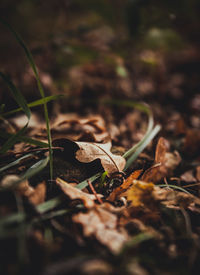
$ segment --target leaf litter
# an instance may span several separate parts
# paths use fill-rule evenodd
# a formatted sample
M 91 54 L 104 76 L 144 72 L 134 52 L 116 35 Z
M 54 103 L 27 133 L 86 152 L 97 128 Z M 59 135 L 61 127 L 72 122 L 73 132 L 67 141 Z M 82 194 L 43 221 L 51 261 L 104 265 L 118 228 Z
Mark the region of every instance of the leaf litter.
M 9 254 L 1 254 L 4 262 L 8 262 L 9 270 L 15 269 L 17 251 L 13 257 L 13 245 L 23 243 L 24 238 L 29 246 L 25 254 L 30 257 L 29 267 L 38 267 L 36 274 L 60 274 L 77 271 L 82 272 L 85 266 L 88 273 L 92 262 L 106 266 L 103 274 L 195 274 L 195 268 L 199 268 L 199 220 L 200 208 L 199 193 L 200 171 L 198 150 L 199 146 L 199 135 L 196 96 L 189 100 L 179 86 L 184 86 L 186 81 L 183 73 L 171 75 L 165 63 L 165 57 L 158 53 L 158 58 L 153 51 L 142 51 L 139 56 L 145 64 L 140 64 L 138 57 L 134 56 L 138 69 L 133 69 L 130 60 L 126 64 L 122 57 L 114 56 L 109 51 L 110 45 L 106 45 L 105 57 L 117 63 L 118 67 L 111 66 L 100 61 L 69 69 L 69 82 L 71 82 L 72 93 L 78 95 L 80 99 L 73 111 L 81 114 L 61 114 L 59 110 L 51 123 L 51 130 L 53 141 L 54 180 L 49 181 L 49 169 L 46 161 L 43 169 L 36 175 L 29 172 L 31 176 L 10 190 L 1 189 L 0 196 L 0 239 L 12 244 Z M 30 138 L 44 142 L 41 149 L 38 144 L 17 143 L 7 154 L 0 157 L 1 163 L 0 186 L 5 186 L 13 174 L 16 180 L 23 177 L 28 169 L 49 156 L 45 125 L 38 113 L 32 115 L 25 133 Z M 130 113 L 126 107 L 108 107 L 97 101 L 108 94 L 110 98 L 121 97 L 121 93 L 128 98 L 149 100 L 157 121 L 163 126 L 162 137 L 149 142 L 144 154 L 140 154 L 123 175 L 125 161 L 122 154 L 143 137 L 147 125 L 141 113 L 137 109 Z M 12 129 L 18 131 L 26 122 L 26 115 L 1 122 L 1 128 L 8 132 Z M 195 111 L 186 122 L 183 118 L 183 102 L 190 104 Z M 148 76 L 146 62 L 153 56 L 155 60 L 154 75 Z M 169 100 L 176 96 L 176 103 L 174 107 L 166 101 L 164 105 L 161 98 Z M 63 100 L 60 107 L 66 110 L 73 108 Z M 88 97 L 95 99 L 91 104 L 84 99 Z M 170 90 L 168 95 L 163 89 L 166 85 Z M 1 146 L 7 137 L 1 136 Z M 19 232 L 26 232 L 25 236 L 19 236 Z M 83 101 L 87 108 L 82 112 Z M 161 92 L 158 98 L 155 91 Z M 32 249 L 37 252 L 33 257 Z M 171 66 L 176 66 L 177 59 Z M 86 113 L 93 113 L 89 117 Z M 31 153 L 29 157 L 22 158 Z M 84 39 L 89 39 L 86 34 Z
M 64 119 L 57 120 L 52 128 L 53 148 L 55 148 L 54 157 L 54 162 L 57 166 L 59 158 L 63 166 L 57 177 L 56 182 L 57 188 L 53 187 L 56 193 L 64 193 L 66 197 L 65 204 L 72 214 L 67 214 L 68 218 L 63 220 L 61 225 L 57 224 L 57 218 L 52 219 L 52 226 L 62 231 L 70 222 L 75 231 L 73 238 L 79 243 L 81 239 L 86 241 L 99 243 L 102 247 L 106 248 L 114 255 L 120 255 L 125 247 L 129 247 L 132 238 L 138 234 L 142 234 L 155 241 L 159 242 L 164 239 L 164 235 L 158 229 L 156 224 L 160 222 L 163 214 L 166 209 L 170 211 L 185 211 L 187 209 L 195 213 L 200 213 L 200 200 L 192 194 L 184 193 L 173 189 L 166 184 L 165 188 L 158 187 L 154 184 L 162 182 L 167 176 L 170 179 L 174 171 L 182 161 L 178 151 L 170 152 L 170 146 L 168 141 L 162 137 L 158 140 L 156 147 L 154 163 L 147 169 L 139 169 L 134 171 L 128 176 L 123 177 L 120 186 L 114 184 L 109 195 L 105 195 L 103 190 L 109 187 L 109 182 L 104 182 L 101 189 L 99 182 L 100 178 L 91 183 L 97 192 L 92 191 L 86 186 L 82 191 L 76 188 L 77 184 L 82 180 L 87 179 L 90 175 L 82 171 L 87 170 L 93 170 L 94 165 L 97 169 L 96 172 L 107 172 L 107 179 L 116 181 L 125 166 L 126 162 L 124 158 L 111 152 L 111 141 L 108 141 L 109 135 L 102 123 L 102 119 L 66 119 L 66 114 Z M 44 203 L 49 193 L 53 193 L 45 181 L 36 177 L 37 183 L 35 187 L 33 185 L 34 181 L 25 180 L 16 186 L 15 191 L 24 200 L 26 197 L 31 205 L 39 206 Z M 37 156 L 47 154 L 47 150 L 34 153 L 35 147 L 29 146 L 26 153 L 33 151 L 28 158 L 21 157 L 21 162 L 16 162 L 15 166 L 9 165 L 6 171 L 18 170 L 24 171 L 24 167 L 33 162 Z M 3 178 L 0 185 L 4 187 L 13 176 L 11 174 Z M 35 138 L 35 127 L 29 129 L 29 135 Z M 186 181 L 190 174 L 180 175 L 180 181 Z M 16 156 L 24 155 L 20 151 L 22 147 L 16 147 Z M 45 141 L 43 134 L 43 124 L 41 124 L 41 133 L 40 138 Z M 78 174 L 72 172 L 75 168 L 79 171 Z M 198 171 L 197 167 L 196 177 L 199 181 Z M 99 205 L 98 197 L 103 201 Z M 74 142 L 67 137 L 74 137 Z M 68 162 L 72 162 L 72 166 L 69 166 Z M 15 175 L 15 180 L 20 176 Z M 101 126 L 97 123 L 101 120 Z M 85 137 L 85 141 L 78 141 L 84 139 Z M 60 166 L 55 168 L 59 170 Z M 136 235 L 132 232 L 138 232 Z

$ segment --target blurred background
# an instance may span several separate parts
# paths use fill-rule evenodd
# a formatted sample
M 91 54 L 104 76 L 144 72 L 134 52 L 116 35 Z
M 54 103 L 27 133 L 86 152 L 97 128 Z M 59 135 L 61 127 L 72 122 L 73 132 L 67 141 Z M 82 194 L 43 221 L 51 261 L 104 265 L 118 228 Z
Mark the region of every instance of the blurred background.
M 179 111 L 197 114 L 200 108 L 199 81 L 200 64 L 199 43 L 199 29 L 200 23 L 199 18 L 200 2 L 196 0 L 169 1 L 149 0 L 62 0 L 58 1 L 52 0 L 47 1 L 29 0 L 1 0 L 0 17 L 6 19 L 23 38 L 32 53 L 40 72 L 40 76 L 47 95 L 52 94 L 71 94 L 78 98 L 92 98 L 109 97 L 134 99 L 152 104 L 158 103 L 162 108 L 166 106 L 166 113 L 171 106 Z M 39 97 L 35 81 L 23 52 L 11 34 L 1 25 L 0 59 L 1 69 L 4 73 L 8 74 L 25 95 L 29 102 Z M 0 101 L 5 103 L 7 110 L 12 109 L 14 103 L 8 95 L 6 86 L 1 81 L 0 92 Z M 61 111 L 71 110 L 72 106 L 65 100 L 61 100 L 59 107 Z M 200 125 L 196 118 L 195 124 Z

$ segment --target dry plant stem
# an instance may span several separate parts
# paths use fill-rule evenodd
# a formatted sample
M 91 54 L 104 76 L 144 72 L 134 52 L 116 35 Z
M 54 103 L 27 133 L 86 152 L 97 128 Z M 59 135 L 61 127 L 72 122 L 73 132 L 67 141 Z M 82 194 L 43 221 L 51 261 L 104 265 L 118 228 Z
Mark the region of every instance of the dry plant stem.
M 102 198 L 99 198 L 90 180 L 87 180 L 89 186 L 92 192 L 95 196 L 99 203 L 101 204 L 104 202 L 100 199 Z
M 196 183 L 190 184 L 189 185 L 185 185 L 184 188 L 187 188 L 200 185 L 200 182 Z

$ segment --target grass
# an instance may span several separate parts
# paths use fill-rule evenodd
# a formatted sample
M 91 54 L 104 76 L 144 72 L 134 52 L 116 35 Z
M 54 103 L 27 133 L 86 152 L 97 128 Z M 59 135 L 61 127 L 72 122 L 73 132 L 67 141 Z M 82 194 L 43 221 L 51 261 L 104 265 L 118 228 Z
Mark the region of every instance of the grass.
M 40 94 L 43 100 L 45 98 L 45 94 L 40 80 L 37 68 L 35 64 L 31 53 L 26 45 L 22 39 L 12 27 L 6 22 L 1 20 L 1 22 L 13 35 L 18 43 L 22 48 L 24 50 L 25 54 L 35 76 Z M 44 107 L 44 113 L 46 124 L 47 133 L 48 141 L 49 152 L 50 162 L 50 178 L 52 181 L 53 177 L 53 158 L 52 141 L 51 136 L 49 119 L 47 106 L 47 102 L 44 101 L 43 103 Z M 22 102 L 21 101 L 23 98 L 21 93 L 18 93 L 21 95 L 20 102 L 21 104 Z M 19 133 L 20 131 L 19 135 L 21 135 L 23 131 L 20 130 Z M 23 107 L 22 104 L 18 105 L 22 108 Z M 10 148 L 7 145 L 6 149 Z M 27 105 L 27 104 L 24 105 L 29 108 Z M 27 128 L 28 122 L 27 125 L 25 125 Z M 3 152 L 5 152 L 5 147 L 4 150 Z M 23 103 L 25 102 L 27 101 L 23 101 Z
M 26 45 L 22 39 L 12 27 L 6 22 L 2 20 L 0 22 L 12 33 L 18 43 L 22 48 L 24 50 L 25 54 L 35 76 L 40 94 L 43 100 L 45 121 L 46 121 L 46 125 L 48 141 L 49 154 L 50 170 L 50 178 L 52 181 L 53 177 L 53 157 L 52 142 L 50 128 L 49 118 L 48 114 L 47 103 L 44 99 L 45 99 L 45 95 L 39 76 L 37 68 L 35 64 L 31 53 Z M 27 128 L 30 117 L 30 110 L 24 98 L 20 92 L 12 85 L 12 82 L 9 82 L 9 78 L 8 80 L 1 72 L 1 75 L 7 83 L 9 86 L 14 95 L 16 100 L 19 105 L 24 111 L 28 118 L 28 121 L 26 125 L 13 137 L 9 138 L 8 142 L 6 143 L 1 151 L 3 153 L 4 153 L 16 142 L 16 138 L 21 135 L 22 135 L 26 128 Z
M 11 188 L 22 181 L 31 177 L 39 172 L 50 163 L 50 179 L 53 180 L 53 155 L 51 134 L 48 114 L 47 103 L 52 100 L 55 100 L 61 97 L 61 95 L 57 95 L 46 97 L 41 83 L 37 69 L 32 56 L 26 45 L 21 38 L 10 25 L 2 21 L 1 22 L 14 36 L 19 44 L 23 49 L 26 55 L 28 61 L 32 69 L 36 79 L 41 98 L 28 104 L 22 94 L 6 75 L 0 72 L 0 75 L 7 84 L 15 100 L 19 106 L 19 108 L 12 110 L 8 112 L 4 112 L 5 106 L 1 104 L 1 111 L 0 116 L 4 118 L 15 113 L 22 111 L 24 112 L 27 118 L 27 122 L 24 126 L 18 133 L 14 134 L 5 133 L 4 131 L 0 131 L 0 136 L 9 140 L 1 148 L 1 153 L 5 153 L 9 149 L 17 142 L 24 142 L 49 149 L 49 157 L 40 160 L 32 166 L 21 176 L 19 180 L 13 183 L 7 188 Z M 128 108 L 135 108 L 146 114 L 148 118 L 148 124 L 146 132 L 144 136 L 141 140 L 124 154 L 124 158 L 126 159 L 126 165 L 123 171 L 126 171 L 138 156 L 148 145 L 159 131 L 161 127 L 158 125 L 154 125 L 153 115 L 151 109 L 145 104 L 132 101 L 107 100 L 102 103 L 113 105 L 124 106 Z M 44 105 L 44 115 L 46 123 L 48 142 L 47 144 L 38 140 L 32 139 L 24 135 L 30 119 L 31 117 L 31 113 L 30 109 L 39 105 Z M 9 233 L 4 230 L 5 225 L 16 222 L 23 224 L 26 217 L 26 214 L 22 211 L 17 212 L 19 213 L 9 215 L 0 220 L 0 236 Z M 51 211 L 63 201 L 63 196 L 59 196 L 45 202 L 36 207 L 39 213 L 44 214 L 51 210 Z M 22 160 L 31 155 L 28 154 L 10 163 L 0 169 L 0 173 L 5 170 L 18 164 Z M 106 172 L 103 172 L 103 178 L 100 172 L 89 179 L 92 182 L 101 177 L 101 184 L 106 178 Z M 55 211 L 47 215 L 47 218 L 67 213 L 67 209 L 60 209 L 62 210 Z M 87 179 L 76 186 L 80 190 L 85 188 L 88 184 Z M 3 191 L 4 187 L 0 189 Z

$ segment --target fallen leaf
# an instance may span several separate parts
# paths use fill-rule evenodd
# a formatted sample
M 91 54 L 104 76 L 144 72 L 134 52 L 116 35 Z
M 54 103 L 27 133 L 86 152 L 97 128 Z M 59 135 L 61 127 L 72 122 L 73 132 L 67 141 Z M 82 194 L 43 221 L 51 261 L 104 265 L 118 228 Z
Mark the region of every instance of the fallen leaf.
M 46 191 L 46 186 L 45 181 L 39 184 L 34 188 L 34 192 L 28 197 L 32 204 L 37 205 L 44 202 L 45 201 Z
M 183 174 L 180 176 L 180 179 L 185 182 L 187 183 L 191 183 L 194 182 L 192 183 L 196 182 L 196 178 L 193 176 L 193 172 L 194 171 L 190 170 L 188 171 L 187 171 Z
M 154 185 L 153 183 L 147 183 L 142 181 L 136 180 L 134 180 L 133 179 L 131 188 L 127 191 L 127 200 L 130 201 L 131 201 L 131 205 L 135 207 L 140 207 L 147 206 L 147 208 L 153 199 L 153 195 Z
M 86 208 L 91 208 L 95 206 L 95 202 L 94 201 L 96 200 L 96 196 L 92 194 L 88 194 L 74 187 L 70 184 L 59 178 L 57 178 L 56 181 L 57 184 L 66 195 L 72 200 L 77 200 L 77 199 L 81 200 Z M 97 195 L 97 196 L 102 197 L 102 195 L 98 194 Z
M 154 165 L 147 170 L 146 170 L 141 179 L 142 181 L 149 182 L 154 182 L 154 183 L 158 182 L 167 176 L 170 176 L 173 170 L 177 167 L 181 160 L 181 158 L 178 152 L 176 150 L 172 153 L 168 152 L 170 147 L 170 145 L 168 141 L 162 137 L 161 137 L 158 142 L 156 148 L 155 158 Z
M 112 173 L 122 171 L 125 166 L 125 160 L 122 156 L 115 155 L 110 152 L 111 147 L 111 143 L 109 142 L 105 144 L 92 143 L 80 142 L 76 142 L 80 149 L 76 152 L 76 157 L 79 161 L 88 163 L 96 159 L 100 159 L 104 170 L 108 172 L 108 175 L 111 175 Z
M 133 183 L 133 180 L 137 179 L 140 175 L 141 174 L 142 170 L 137 170 L 135 171 L 124 181 L 122 185 L 121 185 L 115 189 L 113 191 L 109 196 L 107 199 L 109 201 L 114 201 L 120 198 L 127 190 Z
M 105 144 L 90 142 L 78 142 L 72 141 L 68 139 L 57 139 L 53 141 L 53 145 L 56 146 L 63 147 L 69 161 L 75 159 L 81 163 L 91 163 L 97 160 L 99 160 L 104 170 L 107 171 L 109 176 L 113 173 L 122 171 L 125 166 L 125 160 L 122 156 L 116 155 L 111 153 L 110 148 L 111 150 L 111 142 L 105 143 Z
M 105 123 L 102 117 L 100 116 L 91 116 L 84 118 L 82 118 L 74 114 L 59 114 L 53 124 L 51 128 L 52 134 L 54 138 L 59 138 L 64 137 L 73 140 L 96 142 L 105 142 L 109 139 L 110 139 L 108 132 L 107 132 L 105 127 Z
M 118 253 L 126 241 L 127 241 L 128 237 L 127 233 L 119 227 L 117 215 L 109 211 L 105 202 L 104 204 L 100 205 L 96 205 L 96 208 L 92 208 L 86 213 L 79 213 L 73 216 L 72 220 L 76 223 L 81 224 L 83 229 L 83 235 L 86 237 L 95 237 L 101 243 L 110 249 L 112 253 Z

